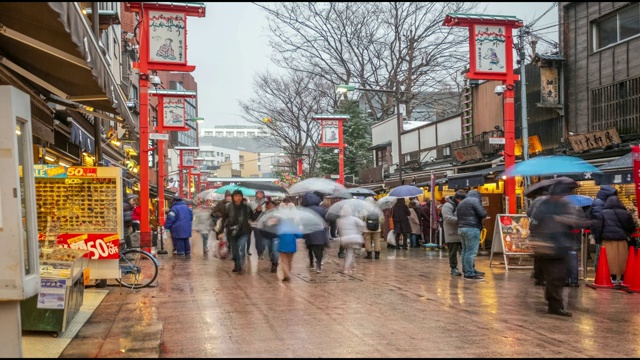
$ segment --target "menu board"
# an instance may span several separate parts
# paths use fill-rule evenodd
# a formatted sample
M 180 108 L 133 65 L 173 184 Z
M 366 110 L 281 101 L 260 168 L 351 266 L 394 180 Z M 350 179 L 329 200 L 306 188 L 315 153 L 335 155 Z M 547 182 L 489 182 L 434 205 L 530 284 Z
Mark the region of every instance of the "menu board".
M 529 224 L 530 220 L 526 215 L 518 214 L 498 214 L 496 220 L 496 224 L 494 228 L 493 247 L 495 252 L 502 252 L 506 254 L 533 254 L 533 250 L 529 241 L 530 235 Z M 502 241 L 495 241 L 499 239 Z

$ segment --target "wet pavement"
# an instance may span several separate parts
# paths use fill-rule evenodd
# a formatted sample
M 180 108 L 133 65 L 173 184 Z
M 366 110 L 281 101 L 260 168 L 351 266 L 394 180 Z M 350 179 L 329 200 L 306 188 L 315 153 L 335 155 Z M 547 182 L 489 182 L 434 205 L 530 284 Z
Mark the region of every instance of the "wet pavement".
M 605 289 L 565 288 L 565 308 L 575 314 L 571 319 L 547 314 L 542 287 L 533 285 L 529 270 L 513 269 L 506 273 L 503 266 L 488 267 L 488 255 L 476 259 L 476 269 L 486 272 L 486 282 L 477 282 L 450 276 L 447 255 L 437 251 L 384 249 L 379 260 L 364 260 L 364 250 L 357 260 L 353 276 L 338 275 L 339 262 L 335 247 L 328 250 L 324 274 L 317 274 L 308 268 L 308 254 L 301 241 L 294 259 L 292 282 L 284 283 L 271 273 L 269 260 L 258 261 L 254 250 L 244 274 L 231 273 L 233 262 L 202 254 L 202 243 L 196 239 L 191 259 L 159 255 L 161 267 L 157 287 L 135 290 L 109 286 L 110 292 L 60 357 L 531 357 L 640 357 L 640 295 Z

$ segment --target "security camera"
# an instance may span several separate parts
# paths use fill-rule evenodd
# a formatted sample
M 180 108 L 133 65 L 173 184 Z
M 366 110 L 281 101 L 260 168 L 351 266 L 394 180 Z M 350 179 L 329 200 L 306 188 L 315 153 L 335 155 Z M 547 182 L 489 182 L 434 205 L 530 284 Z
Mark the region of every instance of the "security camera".
M 149 76 L 149 82 L 153 85 L 157 87 L 157 86 L 161 85 L 162 81 L 161 80 L 158 76 Z
M 499 85 L 495 87 L 494 92 L 497 96 L 501 96 L 506 90 L 506 86 L 502 85 Z

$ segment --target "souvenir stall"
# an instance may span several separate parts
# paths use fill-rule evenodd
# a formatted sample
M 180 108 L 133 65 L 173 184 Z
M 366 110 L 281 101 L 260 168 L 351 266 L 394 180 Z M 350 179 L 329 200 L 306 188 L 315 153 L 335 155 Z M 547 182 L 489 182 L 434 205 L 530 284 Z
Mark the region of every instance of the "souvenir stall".
M 41 291 L 38 295 L 23 301 L 21 311 L 24 330 L 54 331 L 54 335 L 64 331 L 79 309 L 82 304 L 84 287 L 89 281 L 97 279 L 119 278 L 119 242 L 122 232 L 122 169 L 114 167 L 66 167 L 58 165 L 35 164 L 34 170 L 36 197 L 36 208 L 40 254 Z

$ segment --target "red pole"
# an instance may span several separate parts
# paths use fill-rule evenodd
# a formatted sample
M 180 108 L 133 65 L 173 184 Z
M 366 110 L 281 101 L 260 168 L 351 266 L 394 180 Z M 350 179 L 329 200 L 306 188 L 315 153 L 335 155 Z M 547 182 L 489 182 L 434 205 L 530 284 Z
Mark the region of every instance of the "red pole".
M 139 143 L 140 157 L 140 205 L 142 210 L 140 216 L 140 240 L 141 246 L 150 245 L 150 235 L 149 188 L 149 110 L 148 75 L 149 71 L 148 64 L 148 56 L 149 36 L 148 32 L 149 24 L 149 20 L 147 14 L 141 9 L 141 13 L 143 20 L 140 30 L 140 54 L 139 71 L 140 75 L 139 84 L 139 90 L 140 114 L 139 118 L 140 132 Z
M 632 158 L 633 164 L 634 182 L 636 190 L 636 207 L 640 216 L 640 145 L 632 146 Z
M 158 206 L 159 212 L 158 221 L 160 226 L 164 226 L 164 181 L 165 177 L 164 172 L 164 140 L 157 140 L 157 146 L 159 159 L 158 160 L 158 182 L 157 186 L 158 190 Z
M 192 181 L 191 177 L 192 177 L 191 171 L 191 167 L 190 166 L 187 170 L 187 199 L 191 199 L 191 185 Z
M 506 59 L 505 63 L 507 67 L 507 80 L 503 83 L 507 86 L 504 92 L 504 126 L 505 146 L 504 151 L 505 169 L 512 167 L 515 163 L 515 108 L 514 103 L 515 75 L 513 69 L 512 32 L 512 27 L 506 26 Z M 515 177 L 508 177 L 505 181 L 505 192 L 507 203 L 507 214 L 516 214 L 516 194 Z M 529 151 L 527 149 L 522 151 Z
M 178 167 L 179 171 L 179 189 L 178 196 L 183 197 L 184 195 L 184 175 L 182 166 L 181 165 Z M 180 156 L 182 156 L 181 153 L 183 151 L 180 151 Z
M 338 183 L 342 185 L 344 185 L 344 150 L 345 147 L 343 133 L 343 121 L 339 119 L 338 123 L 339 131 L 339 175 Z
M 297 176 L 301 177 L 303 174 L 303 158 L 298 158 L 297 161 Z

